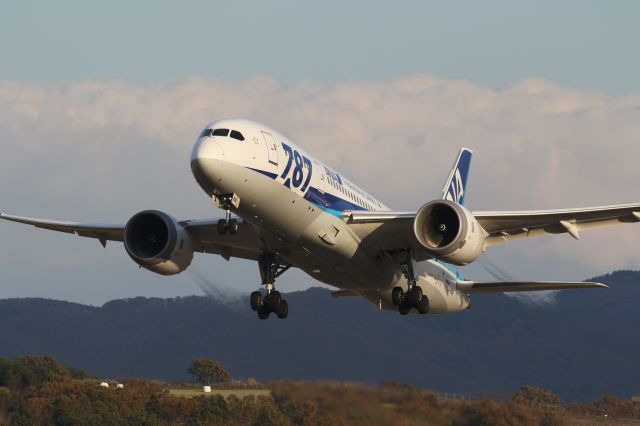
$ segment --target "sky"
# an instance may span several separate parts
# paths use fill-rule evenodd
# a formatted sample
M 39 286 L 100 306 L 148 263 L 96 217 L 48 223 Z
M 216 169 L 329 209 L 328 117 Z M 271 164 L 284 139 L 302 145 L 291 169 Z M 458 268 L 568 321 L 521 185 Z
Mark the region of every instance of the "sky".
M 466 145 L 476 150 L 466 204 L 473 210 L 547 209 L 638 202 L 636 159 L 640 153 L 640 61 L 635 44 L 640 37 L 638 2 L 446 2 L 396 2 L 375 6 L 368 2 L 153 2 L 24 2 L 5 4 L 0 19 L 0 195 L 0 212 L 73 221 L 123 223 L 137 211 L 149 208 L 163 209 L 179 219 L 216 217 L 220 214 L 191 177 L 188 161 L 192 144 L 203 125 L 217 118 L 244 117 L 266 123 L 333 166 L 393 208 L 411 211 L 437 196 L 459 146 Z M 99 305 L 111 299 L 138 296 L 168 297 L 193 294 L 246 293 L 259 285 L 258 268 L 250 262 L 197 254 L 191 269 L 176 277 L 161 277 L 136 267 L 119 244 L 110 243 L 105 250 L 97 241 L 0 222 L 0 297 L 48 297 Z M 580 243 L 567 236 L 518 241 L 488 250 L 487 258 L 517 279 L 581 279 L 623 268 L 637 268 L 640 231 L 630 225 L 583 233 Z M 279 280 L 283 292 L 318 284 L 294 270 Z M 464 269 L 471 278 L 490 279 L 480 267 Z

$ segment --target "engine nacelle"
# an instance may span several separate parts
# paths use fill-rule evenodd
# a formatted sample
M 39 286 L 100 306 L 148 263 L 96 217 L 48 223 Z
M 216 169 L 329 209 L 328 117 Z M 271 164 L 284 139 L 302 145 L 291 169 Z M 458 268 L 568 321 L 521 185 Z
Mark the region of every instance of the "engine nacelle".
M 127 223 L 124 230 L 124 245 L 127 252 L 132 259 L 141 266 L 149 270 L 162 275 L 173 275 L 182 272 L 190 265 L 193 258 L 193 252 L 189 236 L 185 229 L 172 217 L 164 212 L 153 210 L 147 210 L 135 214 Z
M 427 252 L 439 260 L 458 265 L 465 265 L 471 263 L 481 255 L 484 250 L 485 242 L 485 236 L 484 231 L 472 214 L 462 206 L 449 200 L 434 200 L 422 206 L 418 211 L 414 220 L 414 232 L 417 239 Z

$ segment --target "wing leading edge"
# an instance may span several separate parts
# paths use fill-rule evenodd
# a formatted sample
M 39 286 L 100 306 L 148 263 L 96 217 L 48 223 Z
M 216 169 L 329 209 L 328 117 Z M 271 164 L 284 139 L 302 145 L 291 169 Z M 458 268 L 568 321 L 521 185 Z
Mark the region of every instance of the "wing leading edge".
M 106 241 L 123 241 L 124 225 L 102 224 L 79 223 L 63 221 L 56 221 L 17 216 L 0 213 L 0 219 L 31 225 L 40 228 L 52 230 L 60 232 L 70 233 L 85 237 L 95 238 L 99 240 L 103 246 L 106 245 Z
M 588 229 L 625 223 L 635 223 L 640 221 L 640 204 L 628 204 L 559 210 L 523 211 L 501 212 L 473 212 L 474 216 L 489 235 L 487 241 L 488 246 L 505 242 L 515 238 L 540 236 L 567 233 L 576 239 L 580 239 L 580 232 Z

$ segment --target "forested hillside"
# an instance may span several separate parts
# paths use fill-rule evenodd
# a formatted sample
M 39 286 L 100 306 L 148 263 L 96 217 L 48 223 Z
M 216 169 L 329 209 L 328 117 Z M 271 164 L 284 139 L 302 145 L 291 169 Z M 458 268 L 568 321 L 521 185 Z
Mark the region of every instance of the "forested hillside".
M 375 384 L 387 381 L 396 381 L 439 391 L 492 396 L 511 395 L 525 383 L 553 390 L 565 401 L 593 401 L 607 394 L 628 398 L 640 394 L 640 370 L 636 367 L 640 354 L 640 273 L 627 271 L 596 278 L 612 286 L 610 290 L 585 290 L 559 293 L 555 303 L 543 305 L 526 304 L 501 294 L 473 296 L 471 309 L 462 313 L 436 317 L 413 316 L 403 317 L 395 313 L 378 311 L 376 307 L 358 298 L 332 298 L 326 290 L 316 288 L 287 295 L 291 311 L 288 319 L 260 321 L 245 303 L 230 306 L 207 297 L 191 297 L 167 300 L 142 298 L 112 301 L 99 308 L 42 299 L 0 300 L 0 357 L 11 359 L 34 354 L 52 355 L 63 363 L 81 368 L 95 377 L 142 377 L 161 380 L 187 380 L 185 368 L 195 358 L 211 358 L 221 361 L 235 379 L 254 378 L 261 381 L 286 379 L 307 380 L 341 380 Z

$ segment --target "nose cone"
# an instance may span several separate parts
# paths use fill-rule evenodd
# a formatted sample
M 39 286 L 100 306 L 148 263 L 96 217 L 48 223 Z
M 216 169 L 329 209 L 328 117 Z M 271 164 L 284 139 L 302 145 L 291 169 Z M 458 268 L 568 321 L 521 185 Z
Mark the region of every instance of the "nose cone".
M 221 179 L 221 172 L 224 166 L 225 158 L 222 146 L 217 142 L 209 138 L 203 138 L 198 140 L 194 146 L 191 156 L 191 166 L 192 172 L 198 183 L 205 191 L 210 193 L 215 186 L 215 182 Z
M 212 159 L 210 160 L 220 160 L 224 161 L 224 152 L 222 146 L 218 142 L 213 139 L 209 138 L 200 138 L 196 143 L 192 151 L 191 160 L 192 164 L 197 161 Z

